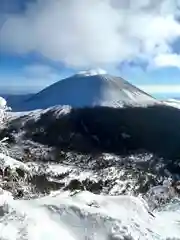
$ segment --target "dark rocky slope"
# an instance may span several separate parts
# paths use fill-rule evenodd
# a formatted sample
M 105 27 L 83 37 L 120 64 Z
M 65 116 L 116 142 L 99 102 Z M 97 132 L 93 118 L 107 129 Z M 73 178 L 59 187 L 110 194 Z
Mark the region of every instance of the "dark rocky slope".
M 9 132 L 16 131 L 25 130 L 24 138 L 30 139 L 37 142 L 51 146 L 55 146 L 64 151 L 68 150 L 91 153 L 92 152 L 106 152 L 120 154 L 125 154 L 142 151 L 149 152 L 156 154 L 161 157 L 172 159 L 178 159 L 180 156 L 180 111 L 172 107 L 157 105 L 145 108 L 141 107 L 131 108 L 130 107 L 121 109 L 104 107 L 85 108 L 73 109 L 67 114 L 59 114 L 58 108 L 51 108 L 47 111 L 41 114 L 38 118 L 35 116 L 25 116 L 12 121 L 8 130 Z
M 134 194 L 145 193 L 151 187 L 162 183 L 162 180 L 170 176 L 175 180 L 180 180 L 180 174 L 179 160 L 180 150 L 180 110 L 167 106 L 158 105 L 145 108 L 140 107 L 119 109 L 115 108 L 102 107 L 74 109 L 62 107 L 53 107 L 44 111 L 37 111 L 14 119 L 10 121 L 8 127 L 1 132 L 1 137 L 8 136 L 10 146 L 9 150 L 11 155 L 17 159 L 31 165 L 32 173 L 27 183 L 28 187 L 32 185 L 32 192 L 44 193 L 53 189 L 63 189 L 78 190 L 87 189 L 95 193 L 118 194 L 132 193 Z M 48 170 L 53 163 L 55 169 L 60 167 L 65 170 L 61 171 L 56 174 Z M 103 153 L 109 153 L 111 157 L 106 157 Z M 79 177 L 83 174 L 84 177 Z

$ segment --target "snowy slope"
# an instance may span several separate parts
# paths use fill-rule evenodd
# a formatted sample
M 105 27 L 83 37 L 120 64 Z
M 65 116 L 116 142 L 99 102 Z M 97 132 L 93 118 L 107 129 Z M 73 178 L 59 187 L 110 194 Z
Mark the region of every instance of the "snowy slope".
M 90 71 L 80 72 L 73 76 L 66 79 L 60 81 L 50 86 L 38 93 L 33 96 L 22 104 L 18 110 L 23 110 L 24 111 L 36 109 L 42 109 L 50 107 L 56 105 L 69 105 L 73 107 L 95 106 L 97 105 L 101 106 L 105 106 L 120 107 L 126 105 L 140 105 L 153 104 L 157 101 L 150 96 L 121 78 L 108 75 L 102 70 L 95 71 L 94 69 Z
M 71 196 L 68 192 L 60 193 L 55 193 L 45 197 L 33 200 L 14 200 L 8 192 L 2 192 L 0 200 L 1 217 L 0 220 L 0 238 L 8 240 L 22 239 L 31 240 L 60 240 L 120 240 L 159 240 L 174 239 L 179 240 L 180 230 L 178 223 L 180 218 L 180 204 L 172 205 L 167 206 L 176 209 L 164 210 L 154 213 L 154 217 L 148 213 L 147 204 L 140 198 L 128 196 L 105 196 L 95 195 L 88 192 L 84 192 Z
M 51 239 L 54 240 L 58 239 L 67 240 L 137 240 L 155 240 L 180 239 L 180 230 L 179 226 L 180 212 L 180 204 L 179 200 L 168 204 L 151 212 L 145 200 L 141 197 L 127 196 L 129 195 L 114 196 L 94 194 L 87 191 L 82 191 L 76 192 L 58 190 L 52 192 L 46 196 L 24 200 L 14 199 L 10 192 L 0 188 L 0 239 L 13 240 L 17 239 L 22 240 L 47 240 Z M 3 154 L 4 161 L 9 165 L 9 159 L 11 168 L 19 167 L 24 169 L 23 165 L 14 159 L 10 159 Z M 51 168 L 52 174 L 57 174 L 57 168 Z M 33 169 L 27 168 L 26 171 L 33 171 Z M 22 180 L 21 185 L 25 184 Z
M 174 99 L 168 99 L 165 101 L 163 101 L 163 103 L 169 106 L 170 106 L 180 109 L 180 100 Z

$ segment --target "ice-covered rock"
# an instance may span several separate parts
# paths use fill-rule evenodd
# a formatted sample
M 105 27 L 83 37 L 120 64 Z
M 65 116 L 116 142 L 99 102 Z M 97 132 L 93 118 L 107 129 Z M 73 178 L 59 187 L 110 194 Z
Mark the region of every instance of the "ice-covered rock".
M 7 122 L 7 112 L 12 110 L 11 109 L 7 104 L 7 101 L 2 97 L 0 95 L 0 128 L 2 129 Z
M 0 109 L 6 109 L 7 107 L 7 102 L 4 98 L 0 96 Z
M 152 208 L 156 208 L 161 204 L 165 204 L 166 202 L 171 200 L 177 196 L 177 192 L 175 188 L 172 184 L 172 180 L 171 179 L 168 179 L 164 180 L 162 185 L 155 186 L 151 188 L 150 189 L 147 193 L 146 195 L 148 202 L 151 207 Z
M 11 157 L 6 155 L 2 153 L 0 153 L 0 168 L 5 169 L 3 168 L 10 167 L 12 169 L 20 168 L 26 171 L 29 171 L 29 168 L 23 163 L 14 159 L 15 158 L 11 158 Z

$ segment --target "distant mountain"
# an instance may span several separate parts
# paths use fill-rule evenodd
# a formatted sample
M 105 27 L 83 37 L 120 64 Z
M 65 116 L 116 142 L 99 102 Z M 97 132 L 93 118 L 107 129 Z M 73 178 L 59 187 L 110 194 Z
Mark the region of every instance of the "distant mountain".
M 8 106 L 9 106 L 13 109 L 15 109 L 19 107 L 23 102 L 33 96 L 33 94 L 0 94 L 0 96 L 7 100 Z
M 77 74 L 66 79 L 59 81 L 27 99 L 22 103 L 19 107 L 18 111 L 24 111 L 38 109 L 44 109 L 52 106 L 59 105 L 69 105 L 73 107 L 85 107 L 102 106 L 117 107 L 121 107 L 125 105 L 131 105 L 136 106 L 142 105 L 153 104 L 157 101 L 152 97 L 123 79 L 119 77 L 112 76 L 108 74 L 102 70 L 93 70 L 89 71 L 80 72 Z

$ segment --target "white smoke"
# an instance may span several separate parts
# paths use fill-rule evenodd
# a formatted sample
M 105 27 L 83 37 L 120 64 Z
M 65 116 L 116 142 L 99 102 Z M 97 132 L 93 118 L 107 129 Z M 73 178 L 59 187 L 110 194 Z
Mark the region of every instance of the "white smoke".
M 50 59 L 64 63 L 72 67 L 92 67 L 97 66 L 102 67 L 107 64 L 118 64 L 124 61 L 128 61 L 138 59 L 146 62 L 153 66 L 163 66 L 157 60 L 161 55 L 161 58 L 169 54 L 173 55 L 171 44 L 180 37 L 180 23 L 176 20 L 179 16 L 178 7 L 178 1 L 174 0 L 99 0 L 38 0 L 36 3 L 28 5 L 26 12 L 17 16 L 9 15 L 3 25 L 0 32 L 0 46 L 8 50 L 24 54 L 32 51 L 36 51 L 41 54 Z M 176 62 L 174 62 L 169 65 L 176 65 Z

